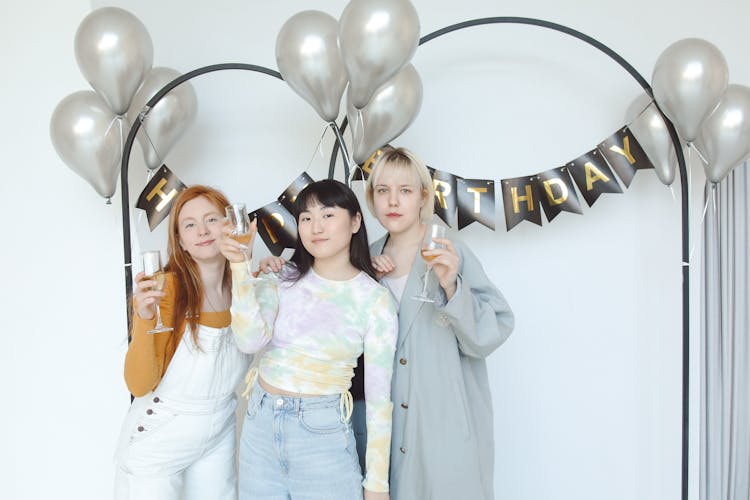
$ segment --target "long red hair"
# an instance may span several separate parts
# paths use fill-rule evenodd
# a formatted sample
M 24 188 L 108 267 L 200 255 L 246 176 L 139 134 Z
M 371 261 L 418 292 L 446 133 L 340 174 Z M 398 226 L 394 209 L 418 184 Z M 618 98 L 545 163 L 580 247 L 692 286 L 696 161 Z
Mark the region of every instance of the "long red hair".
M 183 249 L 180 243 L 179 228 L 179 214 L 183 206 L 188 202 L 199 197 L 204 197 L 216 207 L 220 213 L 224 213 L 225 207 L 229 205 L 229 201 L 224 194 L 213 188 L 202 185 L 195 185 L 187 188 L 178 194 L 170 211 L 168 233 L 168 262 L 165 270 L 175 274 L 175 292 L 172 322 L 176 331 L 180 331 L 185 321 L 191 327 L 193 340 L 198 346 L 197 326 L 203 300 L 203 285 L 197 264 L 189 253 Z M 224 271 L 223 286 L 231 288 L 231 273 L 230 266 L 226 265 Z

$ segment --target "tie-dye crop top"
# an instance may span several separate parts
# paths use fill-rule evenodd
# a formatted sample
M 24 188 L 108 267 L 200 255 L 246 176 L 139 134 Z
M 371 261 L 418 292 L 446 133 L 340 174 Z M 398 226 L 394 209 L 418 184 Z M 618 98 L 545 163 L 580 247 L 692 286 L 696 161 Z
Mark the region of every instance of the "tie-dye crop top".
M 366 417 L 367 432 L 366 473 L 362 486 L 371 491 L 387 493 L 392 414 L 391 380 L 398 330 L 397 314 L 389 291 L 363 272 L 347 281 L 333 281 L 322 278 L 311 269 L 297 281 L 284 279 L 293 271 L 286 266 L 279 275 L 261 274 L 256 282 L 242 284 L 248 275 L 244 263 L 231 264 L 233 280 L 231 313 L 233 330 L 239 349 L 244 352 L 255 353 L 267 347 L 258 367 L 261 379 L 288 392 L 315 395 L 339 394 L 348 391 L 358 357 L 364 352 Z

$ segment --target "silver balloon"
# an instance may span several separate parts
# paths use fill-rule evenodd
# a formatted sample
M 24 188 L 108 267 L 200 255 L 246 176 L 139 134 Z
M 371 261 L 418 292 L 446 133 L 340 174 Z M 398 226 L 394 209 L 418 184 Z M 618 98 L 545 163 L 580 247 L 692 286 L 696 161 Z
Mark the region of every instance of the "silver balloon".
M 343 10 L 339 23 L 339 46 L 349 79 L 348 98 L 357 109 L 362 109 L 370 100 L 376 90 L 399 71 L 413 56 L 418 46 L 420 27 L 417 11 L 408 0 L 352 0 Z
M 696 38 L 688 38 L 676 42 L 669 46 L 658 58 L 652 76 L 652 85 L 655 99 L 668 118 L 672 121 L 682 138 L 691 143 L 696 137 L 702 121 L 715 109 L 728 84 L 728 69 L 726 61 L 720 50 L 707 41 Z
M 422 83 L 418 73 L 412 64 L 407 64 L 401 71 L 379 88 L 375 92 L 369 103 L 361 110 L 357 110 L 351 100 L 351 96 L 347 91 L 347 114 L 352 133 L 353 148 L 353 157 L 356 163 L 361 164 L 371 156 L 376 150 L 400 135 L 405 130 L 409 127 L 416 117 L 420 109 L 422 101 Z
M 153 61 L 153 44 L 148 32 L 140 20 L 126 10 L 114 7 L 105 7 L 93 11 L 83 19 L 75 35 L 75 54 L 78 65 L 82 73 L 94 90 L 102 96 L 109 107 L 117 115 L 124 114 L 129 108 L 131 100 L 150 69 Z
M 146 114 L 137 136 L 143 152 L 146 165 L 150 169 L 158 168 L 166 156 L 195 118 L 198 106 L 197 99 L 193 86 L 188 82 L 183 82 L 160 99 Z M 144 82 L 134 97 L 127 115 L 130 122 L 135 123 L 146 104 L 152 97 L 168 83 L 179 77 L 180 73 L 174 69 L 163 67 L 154 67 L 149 73 Z
M 110 198 L 115 191 L 122 152 L 122 138 L 118 119 L 99 95 L 92 91 L 78 91 L 62 99 L 53 112 L 50 124 L 50 134 L 53 145 L 60 158 L 75 172 L 87 181 L 103 197 Z
M 332 16 L 320 11 L 308 10 L 294 15 L 284 23 L 277 37 L 275 50 L 277 65 L 282 76 L 291 88 L 308 102 L 325 121 L 330 122 L 336 120 L 339 114 L 340 104 L 347 82 L 346 73 L 338 47 L 338 22 Z
M 732 84 L 727 89 L 718 106 L 704 122 L 697 143 L 708 163 L 704 165 L 707 179 L 711 182 L 717 183 L 724 179 L 733 168 L 750 157 L 750 88 L 742 85 Z
M 629 128 L 648 157 L 654 165 L 657 176 L 664 185 L 671 185 L 674 180 L 677 167 L 676 156 L 672 153 L 674 149 L 667 127 L 661 115 L 649 96 L 641 93 L 629 106 L 626 113 L 626 119 Z

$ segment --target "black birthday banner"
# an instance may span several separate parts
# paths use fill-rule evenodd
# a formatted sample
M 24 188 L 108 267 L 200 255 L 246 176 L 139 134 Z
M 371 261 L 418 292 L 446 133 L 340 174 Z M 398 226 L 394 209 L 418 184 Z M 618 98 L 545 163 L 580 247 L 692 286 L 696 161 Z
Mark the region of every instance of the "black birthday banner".
M 583 214 L 578 192 L 590 208 L 604 193 L 622 193 L 623 189 L 618 181 L 628 189 L 637 170 L 655 168 L 628 128 L 623 127 L 589 151 L 564 165 L 528 176 L 503 179 L 499 181 L 507 232 L 524 220 L 543 226 L 542 210 L 548 222 L 552 222 L 561 212 Z M 496 181 L 485 179 L 468 179 L 428 166 L 435 188 L 434 208 L 436 214 L 449 226 L 461 230 L 475 221 L 495 231 L 496 213 Z M 292 205 L 300 191 L 314 180 L 304 171 L 290 184 L 276 200 L 252 212 L 258 220 L 258 232 L 271 253 L 278 256 L 286 248 L 295 248 L 297 236 L 297 225 L 292 213 Z M 166 216 L 177 193 L 186 187 L 164 164 L 146 186 L 139 198 L 136 206 L 146 211 L 150 229 L 154 229 Z M 383 152 L 379 149 L 357 169 L 352 179 L 365 181 L 369 177 L 373 163 Z
M 136 203 L 136 207 L 145 210 L 150 230 L 153 231 L 168 215 L 174 199 L 179 192 L 187 187 L 166 165 L 162 165 L 155 173 L 146 185 L 144 189 L 141 193 Z
M 590 208 L 603 193 L 623 193 L 618 178 L 626 188 L 630 186 L 636 170 L 654 168 L 652 163 L 628 128 L 623 127 L 588 152 L 562 166 L 527 176 L 499 180 L 507 232 L 524 220 L 543 226 L 542 210 L 549 223 L 563 211 L 582 215 L 581 205 L 576 188 Z M 494 231 L 496 216 L 495 201 L 496 181 L 484 179 L 466 179 L 451 173 L 428 166 L 435 188 L 434 212 L 449 226 L 460 230 L 476 221 Z M 373 162 L 383 152 L 378 149 L 354 176 L 354 180 L 367 180 Z

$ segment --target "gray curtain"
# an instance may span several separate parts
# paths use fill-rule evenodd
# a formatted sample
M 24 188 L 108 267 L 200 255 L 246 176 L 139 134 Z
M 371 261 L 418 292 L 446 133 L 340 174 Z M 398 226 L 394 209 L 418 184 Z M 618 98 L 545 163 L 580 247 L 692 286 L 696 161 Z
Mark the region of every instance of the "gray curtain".
M 717 186 L 708 186 L 705 193 L 708 203 L 704 224 L 704 246 L 702 274 L 701 372 L 700 500 L 750 500 L 750 327 L 748 312 L 750 308 L 748 258 L 750 227 L 750 176 L 746 163 L 737 167 Z

